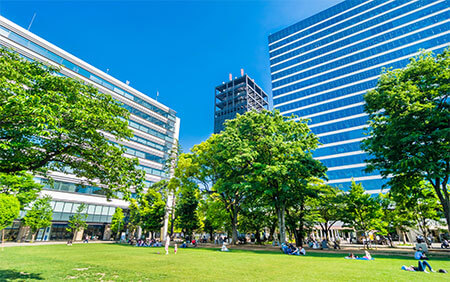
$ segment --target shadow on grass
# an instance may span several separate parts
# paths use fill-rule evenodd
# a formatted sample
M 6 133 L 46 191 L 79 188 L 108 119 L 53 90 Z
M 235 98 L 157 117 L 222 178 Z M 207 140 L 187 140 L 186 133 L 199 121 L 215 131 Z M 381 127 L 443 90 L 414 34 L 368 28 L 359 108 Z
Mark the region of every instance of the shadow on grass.
M 41 277 L 41 274 L 20 272 L 13 270 L 0 270 L 0 281 L 4 281 L 23 280 L 21 281 L 26 280 L 32 279 L 37 280 L 43 280 L 45 279 Z

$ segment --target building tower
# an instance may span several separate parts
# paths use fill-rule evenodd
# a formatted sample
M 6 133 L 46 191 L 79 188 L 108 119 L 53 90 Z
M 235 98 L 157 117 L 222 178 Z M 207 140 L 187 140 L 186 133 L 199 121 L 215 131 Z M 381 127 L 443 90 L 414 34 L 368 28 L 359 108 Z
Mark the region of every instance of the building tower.
M 10 21 L 0 15 L 0 47 L 9 48 L 26 58 L 61 68 L 60 75 L 78 79 L 97 88 L 100 92 L 108 94 L 121 103 L 130 112 L 129 121 L 129 127 L 133 132 L 134 136 L 128 140 L 119 141 L 126 149 L 125 156 L 139 158 L 139 168 L 145 172 L 145 184 L 149 186 L 163 179 L 168 179 L 171 175 L 165 170 L 165 164 L 171 151 L 176 145 L 179 134 L 180 120 L 176 115 L 175 111 L 143 93 L 120 81 L 38 36 Z M 108 201 L 100 187 L 82 185 L 82 180 L 70 173 L 51 172 L 54 181 L 53 185 L 49 185 L 45 178 L 36 175 L 35 181 L 45 185 L 41 194 L 52 196 L 53 219 L 52 226 L 47 228 L 37 240 L 60 240 L 70 237 L 67 233 L 66 229 L 69 218 L 76 212 L 78 206 L 82 203 L 87 205 L 87 220 L 88 226 L 84 234 L 97 236 L 108 240 L 110 235 L 109 226 L 116 207 L 127 209 L 129 203 L 119 198 Z M 20 221 L 16 220 L 7 231 L 12 236 L 18 238 Z M 111 142 L 116 143 L 114 136 L 106 136 Z
M 365 112 L 363 95 L 375 87 L 383 67 L 403 68 L 408 64 L 410 58 L 416 56 L 421 48 L 439 54 L 450 45 L 449 1 L 437 0 L 415 1 L 408 0 L 388 1 L 347 0 L 275 33 L 269 36 L 269 48 L 274 108 L 279 110 L 285 116 L 296 115 L 302 118 L 310 119 L 309 126 L 322 144 L 314 153 L 314 157 L 328 167 L 328 183 L 348 190 L 353 177 L 357 183 L 361 183 L 371 193 L 379 192 L 386 179 L 382 179 L 378 171 L 365 173 L 365 160 L 371 158 L 361 150 L 360 143 L 365 137 L 364 133 L 368 118 Z
M 248 111 L 254 110 L 261 111 L 268 108 L 268 95 L 247 75 L 241 70 L 242 76 L 233 80 L 230 73 L 230 81 L 215 88 L 214 119 L 214 133 L 220 133 L 224 128 L 223 124 L 226 120 L 235 118 L 237 113 L 242 114 Z

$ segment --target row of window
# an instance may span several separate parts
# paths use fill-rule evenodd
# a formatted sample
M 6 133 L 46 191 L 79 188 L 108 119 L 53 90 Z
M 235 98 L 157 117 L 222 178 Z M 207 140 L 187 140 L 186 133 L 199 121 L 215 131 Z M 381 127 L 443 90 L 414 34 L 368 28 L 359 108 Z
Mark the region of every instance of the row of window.
M 0 26 L 0 34 L 6 37 L 23 46 L 28 48 L 53 61 L 68 68 L 93 81 L 104 86 L 109 89 L 117 93 L 122 96 L 134 101 L 159 114 L 174 121 L 175 119 L 175 112 L 172 110 L 166 111 L 157 107 L 126 91 L 120 88 L 93 74 L 79 66 L 40 46 L 33 42 L 2 26 Z
M 91 215 L 89 213 L 86 219 L 87 222 L 104 223 L 111 223 L 112 217 L 113 216 L 99 215 Z M 60 212 L 54 212 L 52 218 L 55 221 L 69 221 L 72 214 Z M 52 235 L 54 234 L 52 229 Z
M 359 129 L 355 130 L 349 131 L 320 137 L 319 140 L 320 143 L 325 144 L 333 143 L 348 140 L 360 138 L 364 137 L 365 129 Z
M 35 178 L 35 181 L 41 184 L 43 184 L 45 189 L 55 190 L 69 192 L 86 194 L 97 195 L 105 195 L 104 191 L 102 191 L 102 189 L 98 187 L 87 185 L 83 186 L 79 184 L 59 181 L 53 181 L 53 186 L 52 186 L 48 183 L 46 179 L 39 178 Z
M 382 186 L 387 183 L 388 180 L 384 179 L 374 179 L 370 180 L 354 181 L 358 184 L 361 183 L 365 190 L 373 190 L 382 189 Z M 349 190 L 351 186 L 351 181 L 346 181 L 348 182 L 334 183 L 329 185 L 331 185 L 339 188 L 345 191 Z
M 346 117 L 355 115 L 360 114 L 364 112 L 364 106 L 362 105 L 358 105 L 360 106 L 357 106 L 329 113 L 321 115 L 320 115 L 310 118 L 310 125 L 314 124 L 328 121 Z
M 341 58 L 349 54 L 356 53 L 353 55 L 345 57 L 351 62 L 366 57 L 371 53 L 378 53 L 401 46 L 399 40 L 391 40 L 393 39 L 445 20 L 450 17 L 450 12 L 445 12 L 425 19 L 391 31 L 350 46 L 342 49 L 331 52 L 325 56 L 321 56 L 324 53 L 322 49 L 316 50 L 310 53 L 310 56 L 314 58 L 308 62 L 302 63 L 305 59 L 305 56 L 301 56 L 282 64 L 272 67 L 273 71 L 281 70 L 287 66 L 296 65 L 271 76 L 273 80 L 295 73 L 304 69 L 328 62 L 334 59 L 338 58 L 339 65 L 343 65 Z M 448 30 L 447 24 L 445 23 L 438 26 L 428 29 L 406 36 L 408 42 L 413 42 L 423 38 L 429 37 L 433 34 L 438 34 Z M 386 43 L 373 48 L 366 51 L 359 52 L 359 51 L 381 43 Z M 313 57 L 319 56 L 318 59 Z
M 135 135 L 131 138 L 129 139 L 131 140 L 138 143 L 148 146 L 161 151 L 168 152 L 171 150 L 169 148 L 162 145 L 146 139 Z
M 329 18 L 344 11 L 362 3 L 367 0 L 349 0 L 340 3 L 332 7 L 310 17 L 273 34 L 269 36 L 269 42 L 274 42 L 297 31 L 310 26 L 316 23 Z M 325 22 L 327 26 L 331 24 L 340 20 L 340 17 L 338 20 Z M 345 18 L 349 15 L 344 14 Z
M 328 171 L 327 174 L 329 180 L 345 179 L 355 177 L 362 177 L 367 176 L 378 175 L 380 171 L 376 170 L 369 173 L 364 172 L 364 167 L 359 167 L 361 168 L 354 168 L 338 170 Z
M 364 100 L 363 95 L 355 95 L 357 96 L 353 96 L 328 103 L 323 104 L 308 108 L 290 113 L 301 117 L 333 109 L 361 102 L 365 101 Z
M 342 30 L 348 27 L 363 21 L 400 6 L 408 2 L 410 0 L 397 0 L 367 12 L 342 22 L 334 26 L 324 30 L 298 41 L 283 47 L 271 53 L 271 56 L 275 56 L 286 52 L 293 48 L 303 45 L 307 43 L 326 36 L 329 34 Z M 354 32 L 361 30 L 374 25 L 380 22 L 375 19 L 369 21 L 358 26 L 357 25 L 358 29 L 350 29 Z M 341 38 L 349 34 L 343 31 L 341 36 L 335 37 L 336 38 Z M 388 18 L 396 17 L 393 15 L 397 15 L 395 11 L 388 14 L 394 14 Z M 383 3 L 381 2 L 376 4 Z
M 339 79 L 334 80 L 315 86 L 302 90 L 296 91 L 296 90 L 296 85 L 289 86 L 280 90 L 273 91 L 273 98 L 278 104 L 313 94 L 336 88 L 342 86 L 354 83 L 367 78 L 377 76 L 381 73 L 382 67 L 378 67 Z M 407 58 L 385 65 L 385 67 L 391 67 L 395 69 L 403 67 L 409 63 L 410 58 Z M 436 54 L 442 53 L 448 46 L 444 47 L 436 48 L 429 48 Z M 281 97 L 275 97 L 277 95 L 281 95 L 291 91 L 295 91 L 295 92 L 289 94 Z M 376 83 L 367 88 L 368 89 L 375 87 Z
M 337 122 L 311 128 L 312 132 L 315 134 L 320 134 L 322 133 L 334 131 L 347 128 L 354 127 L 366 124 L 368 119 L 368 116 L 363 116 L 361 117 L 355 118 L 347 120 Z
M 371 158 L 371 156 L 364 153 L 361 154 L 346 156 L 336 158 L 321 160 L 322 164 L 326 166 L 327 167 L 334 167 L 348 165 L 357 164 L 366 162 L 366 160 Z
M 164 122 L 156 118 L 141 111 L 126 104 L 123 104 L 123 107 L 127 109 L 130 113 L 135 115 L 148 121 L 160 126 L 161 127 L 167 129 L 171 131 L 174 131 L 174 122 L 170 121 L 166 122 Z
M 163 164 L 165 163 L 165 158 L 163 157 L 158 156 L 145 152 L 132 148 L 127 146 L 123 146 L 125 150 L 125 153 L 131 155 L 141 158 L 149 160 Z
M 136 166 L 140 169 L 141 169 L 147 173 L 153 175 L 155 175 L 167 178 L 169 177 L 167 173 L 165 171 L 141 165 Z
M 41 178 L 37 177 L 33 179 L 38 183 L 43 184 L 45 189 L 61 191 L 67 192 L 87 194 L 94 195 L 105 195 L 101 188 L 93 186 L 60 181 L 53 181 L 53 186 L 48 183 L 48 180 Z M 150 181 L 144 181 L 144 184 L 148 187 L 154 183 Z M 123 198 L 123 193 L 119 192 L 115 193 L 118 198 Z M 136 197 L 136 193 L 132 193 L 131 197 L 134 198 Z
M 342 144 L 339 145 L 327 147 L 319 148 L 314 151 L 313 154 L 314 157 L 319 157 L 332 155 L 350 152 L 357 151 L 361 150 L 361 142 L 356 142 L 352 143 Z
M 339 47 L 344 46 L 349 44 L 379 33 L 423 17 L 438 11 L 445 9 L 449 5 L 445 1 L 424 9 L 415 12 L 395 20 L 386 23 L 378 27 L 369 29 L 370 27 L 390 20 L 395 17 L 400 16 L 410 11 L 415 10 L 423 6 L 425 1 L 419 1 L 397 10 L 379 17 L 330 36 L 305 46 L 273 59 L 270 61 L 271 65 L 288 59 L 294 56 L 299 55 L 313 49 L 318 48 L 326 44 L 337 41 L 346 36 L 350 36 L 350 37 L 339 41 Z M 352 36 L 351 35 L 363 30 L 366 30 L 362 32 Z M 272 53 L 271 56 L 275 56 Z M 332 45 L 326 47 L 328 48 Z
M 278 103 L 291 100 L 297 98 L 311 94 L 335 88 L 362 80 L 368 78 L 380 75 L 383 67 L 377 67 L 365 71 L 359 72 L 355 74 L 346 76 L 345 77 L 329 81 L 316 86 L 294 92 L 282 97 L 277 101 Z M 297 90 L 310 85 L 294 84 L 281 89 L 273 91 L 273 95 L 280 95 L 289 92 Z M 409 59 L 403 59 L 396 62 L 384 65 L 388 67 L 399 68 L 404 67 L 409 61 Z
M 421 48 L 426 49 L 446 43 L 450 41 L 450 37 L 447 33 L 450 28 L 450 23 L 448 23 L 435 28 L 437 30 L 428 30 L 430 36 L 436 35 L 435 31 L 444 32 L 444 34 L 436 38 L 429 39 L 428 41 L 417 43 L 411 46 L 402 48 L 393 52 L 388 53 L 368 60 L 353 64 L 335 71 L 331 71 L 320 76 L 320 81 L 365 68 L 382 63 L 386 61 L 405 56 L 416 52 Z M 318 74 L 324 72 L 334 69 L 340 66 L 345 65 L 354 61 L 366 58 L 387 50 L 391 50 L 399 46 L 403 46 L 423 38 L 421 34 L 416 34 L 415 38 L 402 38 L 382 46 L 346 58 L 339 61 L 324 65 L 281 80 L 272 84 L 276 87 Z M 306 80 L 312 83 L 316 83 L 312 80 Z
M 137 129 L 154 136 L 164 140 L 168 141 L 172 143 L 174 142 L 174 139 L 172 137 L 162 133 L 158 131 L 143 125 L 137 122 L 130 120 L 128 121 L 130 127 Z
M 284 105 L 280 106 L 274 106 L 282 112 L 301 107 L 324 101 L 331 99 L 358 92 L 364 91 L 373 87 L 376 85 L 377 79 L 373 79 L 373 80 L 351 85 L 343 88 L 326 92 L 316 96 L 311 97 Z M 283 103 L 282 97 L 274 97 L 274 100 L 276 100 L 276 103 Z M 306 92 L 305 95 L 301 95 L 301 97 L 313 94 L 313 93 Z

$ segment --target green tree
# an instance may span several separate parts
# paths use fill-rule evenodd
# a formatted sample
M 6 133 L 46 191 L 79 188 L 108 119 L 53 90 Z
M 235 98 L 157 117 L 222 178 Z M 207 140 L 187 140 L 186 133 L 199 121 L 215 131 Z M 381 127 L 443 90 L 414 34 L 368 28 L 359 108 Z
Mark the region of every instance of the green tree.
M 291 187 L 295 187 L 296 189 L 291 191 L 291 196 L 288 202 L 286 212 L 286 225 L 289 232 L 294 235 L 295 241 L 297 246 L 302 246 L 305 238 L 312 230 L 315 224 L 318 220 L 318 214 L 314 204 L 318 196 L 319 189 L 318 189 L 320 181 L 317 179 L 311 179 L 307 185 L 304 181 L 291 183 Z
M 165 214 L 165 208 L 166 204 L 163 198 L 161 193 L 157 191 L 157 187 L 150 186 L 147 191 L 138 201 L 139 205 L 138 204 L 139 215 L 140 219 L 139 224 L 144 230 L 154 233 L 159 231 L 162 227 Z
M 332 186 L 326 185 L 320 185 L 319 190 L 317 196 L 313 202 L 313 207 L 317 213 L 317 222 L 321 226 L 322 230 L 325 235 L 327 240 L 329 240 L 330 231 L 333 225 L 342 218 L 342 212 L 343 206 L 342 199 L 343 195 L 341 190 Z
M 357 184 L 352 180 L 351 188 L 343 198 L 344 207 L 343 212 L 343 221 L 349 226 L 354 228 L 356 232 L 362 232 L 367 241 L 367 231 L 376 230 L 383 226 L 383 222 L 379 220 L 382 216 L 382 211 L 381 206 L 376 197 L 373 197 L 369 194 L 365 193 L 364 189 L 361 183 Z
M 71 240 L 75 241 L 76 239 L 77 232 L 84 230 L 88 226 L 86 222 L 88 215 L 86 212 L 86 208 L 87 208 L 86 204 L 83 203 L 78 206 L 75 214 L 71 216 L 68 222 L 68 228 L 66 228 L 66 230 L 73 233 L 73 239 Z
M 267 215 L 270 213 L 270 207 L 260 199 L 256 198 L 250 198 L 244 202 L 241 213 L 239 217 L 238 224 L 240 232 L 249 233 L 254 233 L 257 244 L 262 244 L 261 231 L 262 233 L 264 228 L 270 225 L 269 219 L 271 218 Z
M 185 182 L 182 188 L 179 196 L 177 200 L 175 212 L 176 220 L 176 226 L 182 230 L 186 236 L 191 237 L 194 231 L 200 227 L 200 224 L 197 212 L 198 204 L 199 206 L 198 191 L 196 183 L 187 183 Z
M 448 49 L 434 57 L 432 53 L 424 53 L 417 57 L 411 59 L 409 64 L 403 69 L 385 70 L 378 81 L 376 88 L 365 95 L 365 110 L 369 115 L 370 121 L 369 138 L 363 141 L 363 148 L 373 156 L 369 161 L 368 171 L 379 170 L 384 177 L 401 178 L 421 178 L 426 180 L 432 185 L 443 208 L 448 227 L 450 232 L 450 191 L 448 182 L 450 171 L 450 105 L 448 99 L 449 95 L 450 61 L 450 50 Z
M 203 224 L 203 231 L 209 233 L 211 240 L 213 237 L 215 232 L 227 232 L 231 230 L 231 227 L 229 218 L 223 203 L 219 198 L 219 195 L 214 193 L 212 194 L 207 194 L 205 198 L 201 200 L 200 199 L 199 210 L 201 216 L 201 220 Z
M 383 220 L 386 224 L 386 234 L 399 233 L 402 237 L 403 243 L 406 244 L 406 233 L 410 228 L 415 227 L 415 218 L 413 212 L 407 207 L 407 203 L 403 195 L 395 196 L 390 192 L 380 196 L 383 215 Z M 390 241 L 391 248 L 393 246 L 392 241 Z
M 1 193 L 0 194 L 0 230 L 2 230 L 2 245 L 4 242 L 4 229 L 12 223 L 14 219 L 18 218 L 20 211 L 20 203 L 18 199 L 14 196 Z
M 27 171 L 46 175 L 48 171 L 70 172 L 81 178 L 95 179 L 100 185 L 108 198 L 114 198 L 119 191 L 127 198 L 131 195 L 130 186 L 139 191 L 142 187 L 144 172 L 136 168 L 138 158 L 128 158 L 122 155 L 125 151 L 124 146 L 111 143 L 108 139 L 121 140 L 134 136 L 128 126 L 129 112 L 117 101 L 107 94 L 101 93 L 91 85 L 68 77 L 58 75 L 59 69 L 34 61 L 29 61 L 5 49 L 0 49 L 0 141 L 0 173 L 13 174 Z M 95 184 L 89 180 L 89 184 Z
M 112 217 L 111 226 L 111 231 L 116 234 L 116 238 L 118 236 L 120 240 L 120 233 L 121 231 L 124 227 L 124 217 L 123 210 L 119 207 L 118 206 L 115 210 L 115 212 Z
M 37 233 L 39 229 L 47 227 L 51 225 L 52 216 L 53 214 L 53 210 L 50 204 L 52 198 L 46 195 L 45 197 L 37 199 L 33 204 L 30 210 L 27 211 L 25 216 L 22 220 L 24 225 L 30 227 L 32 233 L 32 237 L 31 241 L 34 242 Z
M 232 152 L 232 158 L 227 161 L 241 173 L 241 178 L 248 183 L 240 181 L 238 188 L 244 191 L 249 189 L 259 191 L 261 196 L 266 198 L 276 211 L 281 240 L 284 241 L 286 237 L 285 222 L 286 209 L 293 203 L 292 199 L 304 189 L 313 177 L 325 177 L 326 168 L 318 161 L 313 159 L 311 151 L 317 147 L 318 139 L 309 129 L 305 120 L 294 121 L 295 115 L 288 118 L 283 116 L 277 111 L 273 112 L 265 111 L 260 113 L 252 111 L 242 115 L 237 115 L 236 119 L 227 121 L 225 130 L 223 134 L 236 148 L 228 146 L 228 150 Z
M 19 201 L 21 210 L 23 210 L 26 206 L 37 198 L 43 186 L 35 182 L 32 175 L 28 173 L 24 172 L 18 172 L 10 174 L 4 173 L 0 173 L 0 194 L 14 195 Z
M 237 242 L 237 221 L 240 210 L 241 203 L 245 195 L 246 188 L 250 185 L 244 179 L 251 168 L 250 163 L 245 163 L 238 160 L 236 156 L 241 155 L 241 158 L 249 155 L 248 147 L 244 145 L 235 137 L 222 134 L 213 135 L 205 141 L 193 147 L 190 154 L 182 154 L 179 159 L 178 168 L 174 175 L 181 174 L 181 178 L 200 183 L 203 189 L 218 196 L 217 198 L 222 202 L 230 221 L 233 244 Z

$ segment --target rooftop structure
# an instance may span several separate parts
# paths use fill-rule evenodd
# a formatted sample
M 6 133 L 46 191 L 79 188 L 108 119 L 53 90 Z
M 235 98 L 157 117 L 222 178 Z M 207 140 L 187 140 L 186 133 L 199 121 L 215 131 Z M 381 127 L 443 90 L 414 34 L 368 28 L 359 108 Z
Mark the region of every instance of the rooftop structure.
M 215 88 L 214 119 L 214 133 L 220 133 L 224 128 L 224 122 L 229 119 L 234 119 L 237 114 L 243 114 L 248 111 L 254 110 L 261 111 L 268 108 L 268 95 L 246 74 L 240 77 L 225 83 Z

